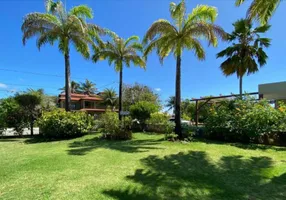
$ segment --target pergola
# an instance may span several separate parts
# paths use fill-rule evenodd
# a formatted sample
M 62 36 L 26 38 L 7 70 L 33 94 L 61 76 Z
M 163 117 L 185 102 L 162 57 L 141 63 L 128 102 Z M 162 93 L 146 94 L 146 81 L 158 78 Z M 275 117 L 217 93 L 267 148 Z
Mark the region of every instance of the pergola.
M 192 102 L 194 102 L 196 103 L 195 118 L 195 122 L 196 126 L 198 126 L 199 116 L 199 112 L 206 104 L 210 104 L 219 102 L 221 98 L 222 99 L 233 98 L 238 97 L 241 95 L 239 94 L 233 94 L 229 95 L 222 95 L 218 96 L 208 97 L 196 99 L 189 100 Z M 251 92 L 253 93 L 247 93 L 242 95 L 245 96 L 250 96 L 259 95 L 259 99 L 263 98 L 264 97 L 257 92 Z M 200 101 L 203 101 L 204 103 L 200 105 L 199 104 Z M 213 101 L 211 100 L 219 100 L 217 101 Z

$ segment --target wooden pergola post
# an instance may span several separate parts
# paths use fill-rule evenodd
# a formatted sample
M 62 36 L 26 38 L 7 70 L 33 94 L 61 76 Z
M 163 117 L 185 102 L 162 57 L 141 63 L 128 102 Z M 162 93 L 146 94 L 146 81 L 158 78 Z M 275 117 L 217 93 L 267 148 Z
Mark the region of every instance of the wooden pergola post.
M 198 127 L 198 123 L 199 115 L 198 117 L 199 112 L 198 107 L 198 100 L 196 100 L 196 106 L 195 117 L 195 121 L 196 127 Z

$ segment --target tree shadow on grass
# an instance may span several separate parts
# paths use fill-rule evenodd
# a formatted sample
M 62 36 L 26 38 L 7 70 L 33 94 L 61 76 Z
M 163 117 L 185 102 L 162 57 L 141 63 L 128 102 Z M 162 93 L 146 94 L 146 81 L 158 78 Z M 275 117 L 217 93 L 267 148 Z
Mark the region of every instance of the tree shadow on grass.
M 170 155 L 163 158 L 155 156 L 150 156 L 141 160 L 146 169 L 137 169 L 134 175 L 126 177 L 127 180 L 136 183 L 136 186 L 118 189 L 104 191 L 105 194 L 116 199 L 122 199 L 126 200 L 137 199 L 184 199 L 217 200 L 222 199 L 227 200 L 231 199 L 240 200 L 267 200 L 272 199 L 279 200 L 286 199 L 286 173 L 274 178 L 267 178 L 267 172 L 271 173 L 272 163 L 271 158 L 265 157 L 253 157 L 246 159 L 240 156 L 234 156 L 222 157 L 217 164 L 213 164 L 204 152 L 189 152 Z
M 250 143 L 252 144 L 235 143 L 228 143 L 220 141 L 211 140 L 203 139 L 198 139 L 195 141 L 205 142 L 203 143 L 210 144 L 228 145 L 230 145 L 239 148 L 247 150 L 267 150 L 282 151 L 286 151 L 286 147 L 282 146 L 267 145 L 261 144 L 256 144 Z
M 84 155 L 93 150 L 99 148 L 104 148 L 109 149 L 116 150 L 128 153 L 136 153 L 145 152 L 154 149 L 160 149 L 157 147 L 155 147 L 155 145 L 160 144 L 160 140 L 136 140 L 120 141 L 106 140 L 96 136 L 96 137 L 82 141 L 76 141 L 72 143 L 69 145 L 70 149 L 68 150 L 68 154 L 73 155 Z

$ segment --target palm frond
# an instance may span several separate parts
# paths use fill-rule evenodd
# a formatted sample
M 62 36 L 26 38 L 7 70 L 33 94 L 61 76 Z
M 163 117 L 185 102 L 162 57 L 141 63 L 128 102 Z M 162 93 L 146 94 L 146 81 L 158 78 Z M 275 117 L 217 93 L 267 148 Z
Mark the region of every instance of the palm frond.
M 174 26 L 168 21 L 163 19 L 161 19 L 156 21 L 155 21 L 147 31 L 145 35 L 143 40 L 143 44 L 147 44 L 148 41 L 153 40 L 156 35 L 168 34 L 172 34 L 176 35 L 178 32 Z
M 71 42 L 79 53 L 86 59 L 89 59 L 90 55 L 90 52 L 88 44 L 89 44 L 89 41 L 88 41 L 84 39 L 88 39 L 83 37 L 72 36 L 70 39 Z
M 81 18 L 87 18 L 92 19 L 93 17 L 93 12 L 91 8 L 85 5 L 78 5 L 80 6 L 76 6 L 72 8 L 69 12 L 69 15 L 74 15 Z
M 211 22 L 211 23 L 215 22 L 216 19 L 218 14 L 217 9 L 218 8 L 214 7 L 206 5 L 198 5 L 197 7 L 192 10 L 192 11 L 188 16 L 186 24 L 189 21 L 194 22 L 196 21 L 200 21 Z
M 178 4 L 173 3 L 175 2 L 170 3 L 170 7 L 169 10 L 171 14 L 172 19 L 174 20 L 176 25 L 178 26 L 179 30 L 183 27 L 184 19 L 185 21 L 186 8 L 185 1 L 183 0 Z
M 125 41 L 124 46 L 125 48 L 128 44 L 129 45 L 130 42 L 134 41 L 138 41 L 141 39 L 137 36 L 135 35 L 130 37 Z

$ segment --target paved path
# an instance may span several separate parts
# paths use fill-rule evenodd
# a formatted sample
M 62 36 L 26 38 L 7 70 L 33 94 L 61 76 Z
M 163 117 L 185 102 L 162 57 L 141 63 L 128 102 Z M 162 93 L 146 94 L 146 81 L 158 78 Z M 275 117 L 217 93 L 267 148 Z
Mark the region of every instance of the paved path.
M 13 129 L 14 128 L 9 128 L 1 135 L 6 136 L 15 136 L 17 135 Z M 24 135 L 30 135 L 30 130 L 27 128 L 25 128 L 23 134 Z M 34 128 L 34 135 L 38 135 L 39 133 L 39 128 Z

